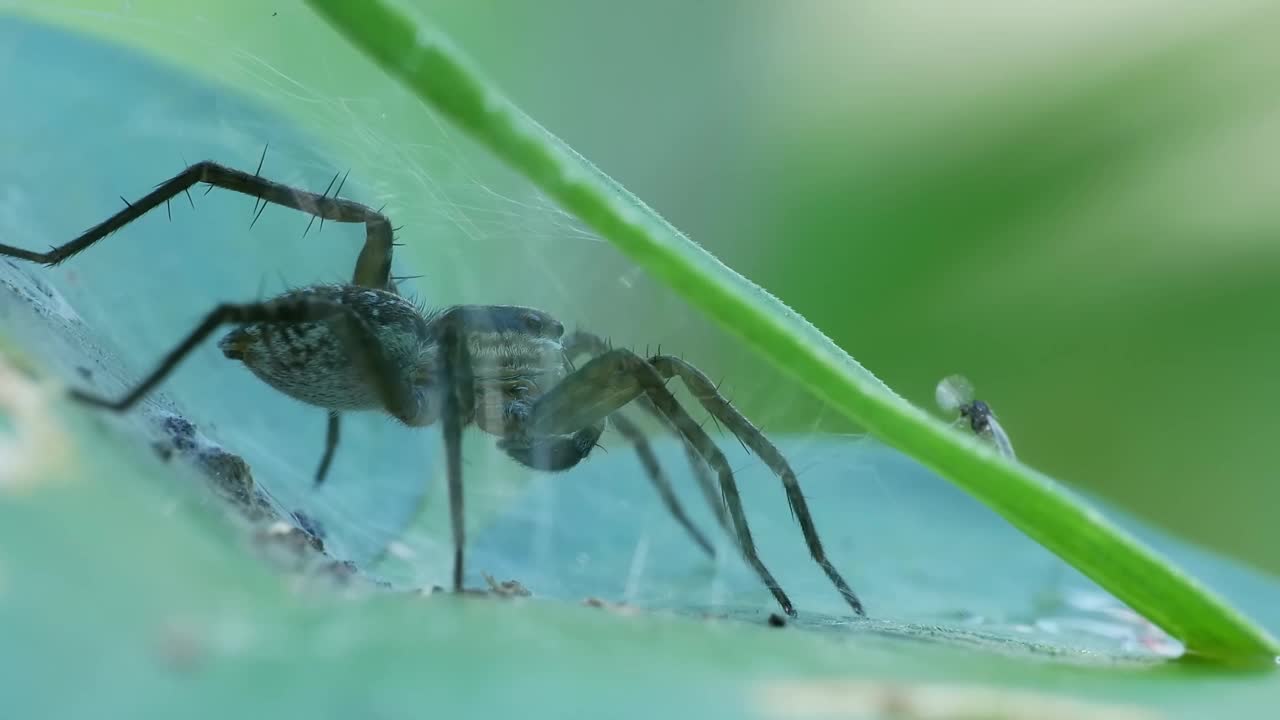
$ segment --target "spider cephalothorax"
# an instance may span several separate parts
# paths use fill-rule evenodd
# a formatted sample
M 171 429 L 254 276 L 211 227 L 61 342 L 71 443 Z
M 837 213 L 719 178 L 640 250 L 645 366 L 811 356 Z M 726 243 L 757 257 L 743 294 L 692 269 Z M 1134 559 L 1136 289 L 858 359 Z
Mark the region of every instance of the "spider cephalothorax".
M 643 434 L 621 410 L 632 405 L 656 418 L 684 447 L 692 474 L 720 525 L 734 537 L 744 557 L 786 612 L 795 615 L 794 606 L 757 555 L 732 470 L 722 452 L 667 388 L 668 381 L 679 378 L 696 401 L 770 468 L 780 480 L 812 556 L 856 613 L 863 614 L 861 603 L 826 556 L 792 468 L 775 446 L 725 398 L 702 372 L 683 359 L 659 354 L 646 359 L 585 332 L 565 333 L 562 323 L 534 308 L 504 305 L 456 305 L 428 312 L 399 295 L 391 275 L 392 229 L 387 217 L 362 204 L 326 194 L 318 195 L 208 161 L 192 165 L 126 208 L 67 243 L 42 253 L 0 244 L 0 254 L 47 264 L 58 264 L 198 183 L 229 189 L 331 221 L 364 223 L 367 235 L 350 283 L 305 286 L 261 302 L 219 305 L 140 382 L 120 399 L 109 399 L 77 389 L 71 395 L 84 403 L 124 412 L 152 391 L 189 353 L 223 324 L 237 326 L 218 342 L 222 351 L 279 391 L 329 412 L 325 448 L 314 479 L 323 483 L 338 443 L 342 411 L 380 410 L 411 426 L 440 425 L 443 433 L 454 548 L 453 588 L 462 590 L 464 544 L 461 431 L 470 424 L 498 438 L 498 447 L 520 464 L 542 471 L 565 471 L 590 456 L 608 423 L 629 441 L 668 510 L 703 549 L 712 554 L 713 546 L 689 519 Z M 578 368 L 572 363 L 580 355 L 589 358 Z

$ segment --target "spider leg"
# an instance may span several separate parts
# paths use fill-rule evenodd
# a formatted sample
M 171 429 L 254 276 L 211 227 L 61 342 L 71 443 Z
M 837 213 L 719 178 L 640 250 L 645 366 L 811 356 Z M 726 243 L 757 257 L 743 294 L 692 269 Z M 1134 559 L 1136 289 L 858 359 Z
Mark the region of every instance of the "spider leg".
M 562 340 L 566 355 L 571 362 L 578 355 L 587 355 L 594 356 L 602 354 L 611 349 L 605 339 L 593 333 L 578 330 L 571 333 Z
M 463 498 L 461 436 L 463 427 L 474 415 L 475 391 L 472 361 L 465 333 L 465 313 L 454 309 L 441 317 L 440 347 L 442 360 L 440 391 L 443 395 L 441 418 L 443 439 L 445 444 L 449 503 L 454 546 L 453 589 L 457 594 L 463 592 L 465 525 Z
M 648 477 L 670 513 L 709 557 L 715 558 L 714 546 L 692 521 L 683 507 L 674 489 L 642 431 L 619 411 L 609 416 L 610 422 L 632 445 Z
M 342 329 L 347 337 L 343 339 L 354 352 L 356 361 L 364 365 L 368 376 L 373 378 L 389 412 L 396 413 L 407 396 L 406 389 L 395 386 L 397 377 L 365 322 L 344 305 L 307 298 L 286 298 L 248 304 L 222 304 L 206 315 L 203 321 L 166 355 L 152 372 L 119 399 L 111 399 L 74 388 L 70 394 L 77 401 L 116 412 L 126 412 L 148 394 L 176 368 L 184 358 L 212 333 L 224 324 L 271 323 L 301 323 L 323 321 L 337 317 L 345 319 Z
M 655 405 L 647 395 L 637 399 L 636 403 L 640 408 L 654 417 L 680 440 L 686 457 L 686 461 L 708 506 L 712 509 L 715 519 L 722 527 L 729 528 L 730 523 L 720 491 L 711 473 L 711 469 L 696 449 Z
M 713 382 L 693 365 L 679 358 L 661 355 L 650 358 L 649 362 L 664 379 L 679 377 L 697 400 L 715 417 L 727 427 L 781 479 L 793 515 L 797 520 L 811 555 L 857 615 L 866 615 L 861 602 L 827 557 L 796 476 L 786 459 L 772 442 L 717 391 Z
M 642 395 L 647 396 L 718 475 L 724 503 L 727 507 L 738 544 L 745 560 L 756 572 L 784 611 L 793 617 L 796 613 L 793 605 L 758 555 L 746 518 L 732 469 L 724 455 L 702 428 L 679 404 L 665 385 L 665 378 L 649 363 L 628 349 L 614 349 L 592 359 L 563 380 L 533 404 L 528 421 L 528 429 L 531 435 L 560 435 L 599 421 Z
M 0 243 L 0 254 L 52 266 L 61 263 L 197 184 L 204 183 L 254 197 L 259 200 L 302 211 L 324 220 L 343 222 L 363 222 L 366 226 L 366 241 L 358 257 L 353 274 L 352 284 L 395 291 L 394 283 L 390 278 L 392 254 L 392 225 L 386 216 L 362 204 L 341 198 L 324 196 L 269 180 L 257 174 L 251 174 L 210 161 L 194 163 L 131 204 L 126 200 L 125 208 L 66 243 L 41 253 Z
M 316 487 L 323 485 L 340 437 L 340 415 L 336 412 L 329 412 L 327 426 L 324 450 L 321 461 L 316 473 L 314 483 Z
M 640 408 L 669 430 L 679 439 L 691 471 L 708 505 L 712 509 L 717 522 L 727 530 L 731 527 L 719 490 L 711 476 L 710 468 L 692 445 L 671 423 L 646 395 L 641 395 L 635 401 Z M 567 358 L 571 361 L 580 354 L 597 356 L 610 350 L 608 343 L 598 335 L 583 331 L 575 331 L 563 341 Z M 666 501 L 667 495 L 662 485 L 666 480 L 656 459 L 651 463 L 642 456 L 640 460 L 651 480 Z M 667 504 L 682 526 L 686 524 L 687 515 L 676 498 L 674 505 Z M 696 540 L 702 537 L 702 533 L 691 530 Z M 638 453 L 645 452 L 631 440 Z M 615 427 L 623 434 L 628 434 L 614 422 Z

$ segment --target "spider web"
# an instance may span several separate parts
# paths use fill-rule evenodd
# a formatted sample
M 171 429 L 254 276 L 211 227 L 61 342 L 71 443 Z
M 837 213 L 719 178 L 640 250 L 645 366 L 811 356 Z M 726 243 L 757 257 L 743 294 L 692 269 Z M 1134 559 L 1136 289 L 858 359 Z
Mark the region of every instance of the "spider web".
M 25 147 L 39 148 L 39 161 L 15 157 L 3 204 L 7 226 L 18 236 L 63 241 L 118 209 L 121 200 L 139 196 L 193 160 L 212 159 L 237 167 L 253 168 L 266 150 L 262 173 L 280 182 L 321 191 L 337 174 L 352 170 L 342 194 L 385 210 L 402 227 L 395 274 L 423 276 L 400 282 L 404 292 L 431 306 L 460 302 L 518 303 L 546 308 L 572 326 L 602 330 L 620 344 L 658 347 L 663 335 L 648 328 L 684 327 L 709 330 L 579 222 L 484 156 L 417 103 L 393 107 L 373 96 L 327 97 L 243 49 L 222 56 L 257 94 L 307 106 L 303 121 L 287 121 L 219 91 L 174 79 L 171 86 L 119 84 L 108 113 L 96 88 L 65 76 L 49 116 L 66 119 L 37 128 L 14 128 L 12 136 Z M 298 284 L 346 280 L 363 237 L 362 227 L 327 224 L 304 235 L 308 216 L 273 206 L 251 227 L 253 199 L 220 190 L 205 194 L 197 189 L 190 203 L 183 195 L 49 274 L 70 302 L 134 375 L 142 372 L 216 302 L 266 297 Z M 201 429 L 250 461 L 258 479 L 288 508 L 302 510 L 322 523 L 336 548 L 359 560 L 380 553 L 416 517 L 424 488 L 436 488 L 438 431 L 410 431 L 374 414 L 348 416 L 328 487 L 315 494 L 308 486 L 322 445 L 324 413 L 277 395 L 206 343 L 162 389 Z M 489 447 L 491 438 L 468 433 L 468 499 L 479 530 L 484 516 L 520 498 L 528 479 Z M 421 130 L 411 141 L 378 130 L 367 121 L 392 111 L 408 112 Z M 120 70 L 140 77 L 157 71 L 142 58 L 129 57 Z M 662 321 L 624 322 L 633 303 L 649 308 Z M 15 54 L 48 39 L 17 35 L 8 46 Z M 38 192 L 54 178 L 79 178 L 56 194 Z M 75 125 L 87 111 L 102 115 L 91 134 Z M 605 450 L 619 450 L 618 440 L 609 437 Z
M 0 188 L 0 223 L 31 248 L 66 240 L 120 208 L 116 196 L 136 198 L 192 161 L 208 158 L 249 170 L 268 147 L 262 172 L 273 180 L 316 190 L 350 170 L 342 195 L 385 210 L 402 228 L 394 274 L 423 276 L 400 284 L 425 304 L 510 303 L 544 308 L 566 323 L 608 335 L 616 345 L 680 353 L 723 382 L 722 390 L 763 429 L 802 406 L 810 419 L 774 434 L 799 477 L 831 556 L 860 593 L 874 577 L 876 596 L 897 598 L 895 607 L 878 606 L 876 615 L 916 621 L 955 615 L 1010 619 L 1009 597 L 1022 597 L 1025 583 L 1080 583 L 1029 541 L 1012 542 L 1026 570 L 1008 591 L 918 593 L 917 585 L 943 587 L 959 573 L 982 573 L 985 529 L 968 546 L 935 519 L 978 512 L 968 501 L 931 474 L 858 436 L 835 436 L 822 431 L 841 424 L 774 369 L 744 360 L 746 348 L 654 283 L 600 238 L 402 92 L 377 85 L 345 94 L 315 87 L 247 49 L 222 47 L 211 57 L 217 71 L 250 91 L 250 100 L 169 73 L 136 56 L 112 54 L 112 95 L 81 74 L 84 65 L 50 63 L 45 77 L 0 72 L 9 96 L 39 98 L 47 122 L 37 126 L 0 116 L 11 175 Z M 773 610 L 772 600 L 714 527 L 675 444 L 650 425 L 661 459 L 698 526 L 719 539 L 718 560 L 704 558 L 660 505 L 627 444 L 610 432 L 594 455 L 572 472 L 532 477 L 493 448 L 493 439 L 472 429 L 464 442 L 470 584 L 482 573 L 519 580 L 541 595 L 577 600 L 587 596 L 654 606 Z M 162 394 L 205 433 L 248 462 L 256 479 L 286 511 L 300 511 L 323 527 L 330 551 L 363 565 L 391 548 L 390 558 L 370 570 L 406 585 L 447 584 L 450 549 L 438 429 L 410 430 L 373 413 L 344 415 L 343 438 L 323 490 L 310 488 L 324 437 L 325 413 L 280 396 L 221 355 L 209 341 L 164 385 Z M 252 228 L 253 199 L 217 190 L 154 212 L 46 276 L 127 369 L 100 386 L 109 391 L 137 378 L 214 304 L 270 296 L 290 286 L 348 279 L 364 229 L 329 223 L 306 234 L 307 216 L 270 206 Z M 724 449 L 736 472 L 760 552 L 798 605 L 829 620 L 848 611 L 808 556 L 776 479 L 673 383 L 677 395 Z M 29 27 L 10 28 L 0 47 L 57 57 L 63 36 Z M 286 120 L 262 108 L 283 101 L 307 111 Z M 345 58 L 321 59 L 314 76 L 340 73 Z
M 431 307 L 460 302 L 525 304 L 549 310 L 567 324 L 607 334 L 616 345 L 681 353 L 719 379 L 732 401 L 767 409 L 750 417 L 768 433 L 771 419 L 805 398 L 778 374 L 757 365 L 750 377 L 735 377 L 717 368 L 717 360 L 743 354 L 741 346 L 653 282 L 589 229 L 488 157 L 417 102 L 388 100 L 383 87 L 347 97 L 322 93 L 247 50 L 231 48 L 218 57 L 254 95 L 308 108 L 301 118 L 287 121 L 219 91 L 177 80 L 169 87 L 119 85 L 115 104 L 91 135 L 51 125 L 26 141 L 43 155 L 10 189 L 47 187 L 51 177 L 79 177 L 72 200 L 27 194 L 9 203 L 26 237 L 68 238 L 119 208 L 117 196 L 137 197 L 191 161 L 208 158 L 239 168 L 254 168 L 266 149 L 262 173 L 273 180 L 319 191 L 350 169 L 342 195 L 384 210 L 402 230 L 394 274 L 423 277 L 401 281 L 402 290 Z M 362 563 L 393 548 L 378 572 L 408 585 L 442 584 L 448 576 L 448 532 L 438 430 L 410 430 L 376 414 L 348 414 L 327 485 L 318 492 L 309 487 L 323 443 L 324 413 L 284 398 L 223 357 L 210 341 L 189 359 L 161 390 L 202 431 L 248 461 L 256 478 L 287 511 L 301 511 L 323 528 L 331 551 Z M 214 303 L 266 297 L 300 284 L 347 279 L 364 229 L 328 223 L 304 235 L 309 217 L 272 206 L 252 225 L 253 199 L 220 190 L 176 199 L 167 212 L 157 210 L 52 273 L 60 289 L 129 369 L 114 381 L 121 387 L 146 369 Z M 674 598 L 670 587 L 651 579 L 653 558 L 690 556 L 690 544 L 648 486 L 628 445 L 610 431 L 600 450 L 577 470 L 557 477 L 533 477 L 492 448 L 493 439 L 473 430 L 465 439 L 466 503 L 475 556 L 470 569 L 566 588 L 555 568 L 592 568 L 621 582 L 610 599 Z M 778 483 L 677 386 L 680 399 L 729 454 L 752 512 L 789 518 Z M 766 608 L 771 600 L 721 538 L 724 560 L 716 565 L 695 557 L 681 569 L 695 599 L 709 606 L 733 599 L 741 585 Z M 664 464 L 700 528 L 717 536 L 679 452 L 652 426 Z M 824 458 L 801 431 L 787 448 L 802 481 Z M 612 508 L 619 519 L 615 551 L 601 553 L 600 508 Z M 416 131 L 410 140 L 376 126 L 376 120 L 393 113 L 408 115 Z M 96 97 L 67 98 L 59 116 L 72 118 Z M 586 506 L 564 507 L 570 491 L 591 499 Z M 799 536 L 789 529 L 783 542 L 805 554 Z M 528 548 L 520 562 L 511 562 L 511 547 Z M 504 544 L 484 544 L 491 525 Z M 825 416 L 820 411 L 803 430 L 817 430 Z M 133 74 L 155 73 L 139 58 Z M 86 177 L 85 157 L 101 172 Z M 809 502 L 825 504 L 820 491 Z M 571 584 L 580 593 L 592 583 Z
M 401 253 L 398 272 L 424 275 L 405 287 L 428 304 L 447 302 L 514 303 L 549 309 L 571 327 L 583 327 L 609 336 L 614 343 L 641 351 L 676 350 L 695 343 L 701 350 L 738 344 L 651 281 L 578 220 L 491 159 L 424 107 L 413 107 L 423 132 L 404 143 L 367 125 L 363 119 L 380 115 L 380 99 L 327 97 L 247 51 L 231 54 L 238 68 L 269 96 L 286 95 L 315 109 L 305 120 L 314 135 L 337 138 L 338 154 L 358 159 L 372 181 L 366 191 L 369 205 L 387 205 L 387 211 L 404 229 L 399 237 L 412 244 Z M 497 552 L 490 565 L 507 567 L 513 577 L 528 577 L 530 568 L 555 567 L 561 560 L 553 549 L 558 525 L 592 514 L 590 506 L 576 512 L 555 508 L 566 485 L 597 485 L 596 510 L 602 505 L 646 520 L 612 566 L 627 568 L 623 600 L 642 598 L 639 576 L 657 532 L 685 542 L 650 489 L 641 486 L 635 497 L 604 482 L 571 483 L 563 478 L 533 479 L 488 447 L 493 439 L 471 432 L 467 450 L 469 525 L 480 531 L 493 516 L 528 527 L 528 538 L 511 538 L 507 546 L 527 544 L 531 550 L 522 563 L 505 563 Z M 407 582 L 423 582 L 422 566 L 431 567 L 437 581 L 450 553 L 442 482 L 431 481 L 424 520 L 392 542 Z M 784 414 L 789 405 L 804 402 L 799 391 L 775 372 L 759 366 L 750 385 L 726 378 L 722 389 L 731 397 L 752 399 L 772 412 L 752 419 L 767 429 L 770 415 Z M 605 477 L 590 468 L 607 452 L 612 466 L 629 463 L 625 474 L 641 478 L 629 446 L 611 432 L 603 439 L 603 449 L 570 477 Z M 744 482 L 776 489 L 776 480 L 742 452 L 733 462 Z M 696 508 L 699 498 L 689 490 L 683 458 L 663 447 L 664 464 L 680 485 L 685 503 Z M 704 426 L 718 428 L 704 410 L 677 388 L 681 400 Z M 821 462 L 804 442 L 799 442 L 799 473 Z M 320 176 L 333 171 L 331 161 L 313 159 L 296 163 Z M 797 437 L 804 438 L 823 424 L 825 411 L 819 411 Z M 712 578 L 710 604 L 724 600 L 725 587 Z M 429 472 L 436 479 L 443 469 L 430 446 L 425 454 L 435 458 Z M 721 446 L 738 445 L 730 435 L 715 433 Z M 589 533 L 576 542 L 582 548 L 595 546 Z M 575 552 L 574 565 L 592 562 L 587 555 Z M 700 527 L 714 528 L 711 517 L 701 514 Z M 342 517 L 342 523 L 367 524 L 361 517 Z M 438 446 L 438 435 L 431 431 L 426 442 Z M 734 557 L 730 547 L 721 543 L 721 553 Z M 730 568 L 752 581 L 742 567 Z M 765 502 L 781 502 L 780 492 Z

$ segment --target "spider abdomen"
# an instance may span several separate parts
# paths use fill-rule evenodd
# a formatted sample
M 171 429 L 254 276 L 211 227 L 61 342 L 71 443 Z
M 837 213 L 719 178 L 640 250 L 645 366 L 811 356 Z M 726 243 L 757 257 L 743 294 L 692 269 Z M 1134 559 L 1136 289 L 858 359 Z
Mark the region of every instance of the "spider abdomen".
M 379 391 L 379 378 L 369 377 L 370 365 L 360 354 L 367 351 L 355 344 L 360 341 L 343 325 L 345 318 L 336 317 L 325 321 L 300 323 L 257 322 L 244 325 L 230 332 L 218 342 L 227 358 L 242 361 L 251 372 L 276 389 L 302 402 L 336 411 L 378 409 L 384 407 Z M 425 323 L 414 304 L 395 294 L 385 291 L 346 285 L 319 285 L 292 290 L 278 296 L 277 300 L 313 299 L 338 303 L 349 307 L 371 332 L 378 351 L 385 355 L 397 377 L 386 379 L 407 387 L 429 350 Z
M 338 337 L 328 323 L 308 323 L 295 325 L 281 325 L 255 324 L 236 329 L 223 338 L 220 345 L 226 357 L 242 361 L 250 371 L 273 387 L 298 400 L 332 410 L 355 410 L 376 408 L 379 404 L 375 386 L 363 378 L 352 359 L 338 341 Z

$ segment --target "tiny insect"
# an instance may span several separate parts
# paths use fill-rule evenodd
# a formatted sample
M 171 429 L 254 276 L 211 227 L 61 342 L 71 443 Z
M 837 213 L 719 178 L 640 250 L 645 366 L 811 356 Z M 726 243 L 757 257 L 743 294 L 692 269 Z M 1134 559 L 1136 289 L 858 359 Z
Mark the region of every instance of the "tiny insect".
M 587 331 L 565 333 L 564 325 L 543 310 L 513 305 L 457 305 L 428 311 L 400 295 L 391 271 L 395 229 L 383 212 L 340 196 L 342 182 L 318 194 L 268 180 L 260 174 L 266 151 L 253 174 L 210 161 L 195 163 L 73 240 L 42 253 L 0 243 L 0 254 L 53 267 L 134 221 L 200 183 L 255 197 L 252 225 L 269 203 L 295 209 L 316 219 L 365 225 L 366 237 L 349 283 L 315 285 L 294 289 L 262 302 L 219 304 L 157 364 L 154 370 L 118 399 L 74 388 L 70 393 L 78 402 L 124 413 L 154 390 L 190 353 L 222 325 L 235 326 L 217 344 L 227 358 L 236 361 L 276 390 L 328 412 L 324 447 L 314 481 L 323 484 L 339 442 L 341 413 L 379 410 L 412 427 L 442 426 L 453 546 L 452 590 L 463 593 L 464 550 L 462 430 L 471 425 L 496 437 L 498 447 L 518 464 L 547 473 L 567 470 L 590 456 L 608 423 L 628 442 L 670 514 L 705 552 L 714 555 L 714 547 L 689 518 L 643 432 L 621 410 L 630 405 L 654 417 L 681 442 L 691 471 L 716 519 L 787 615 L 796 615 L 793 604 L 757 554 L 731 466 L 721 451 L 666 387 L 678 377 L 700 405 L 733 434 L 779 478 L 812 557 L 855 613 L 865 614 L 859 599 L 827 557 L 793 469 L 774 444 L 717 391 L 716 385 L 694 365 L 671 355 L 640 356 Z
M 940 381 L 936 387 L 935 394 L 936 402 L 940 409 L 949 414 L 958 412 L 959 416 L 956 422 L 967 424 L 973 433 L 991 442 L 1001 454 L 1011 459 L 1016 458 L 1010 439 L 987 403 L 974 397 L 974 388 L 968 379 L 959 375 L 951 375 Z

